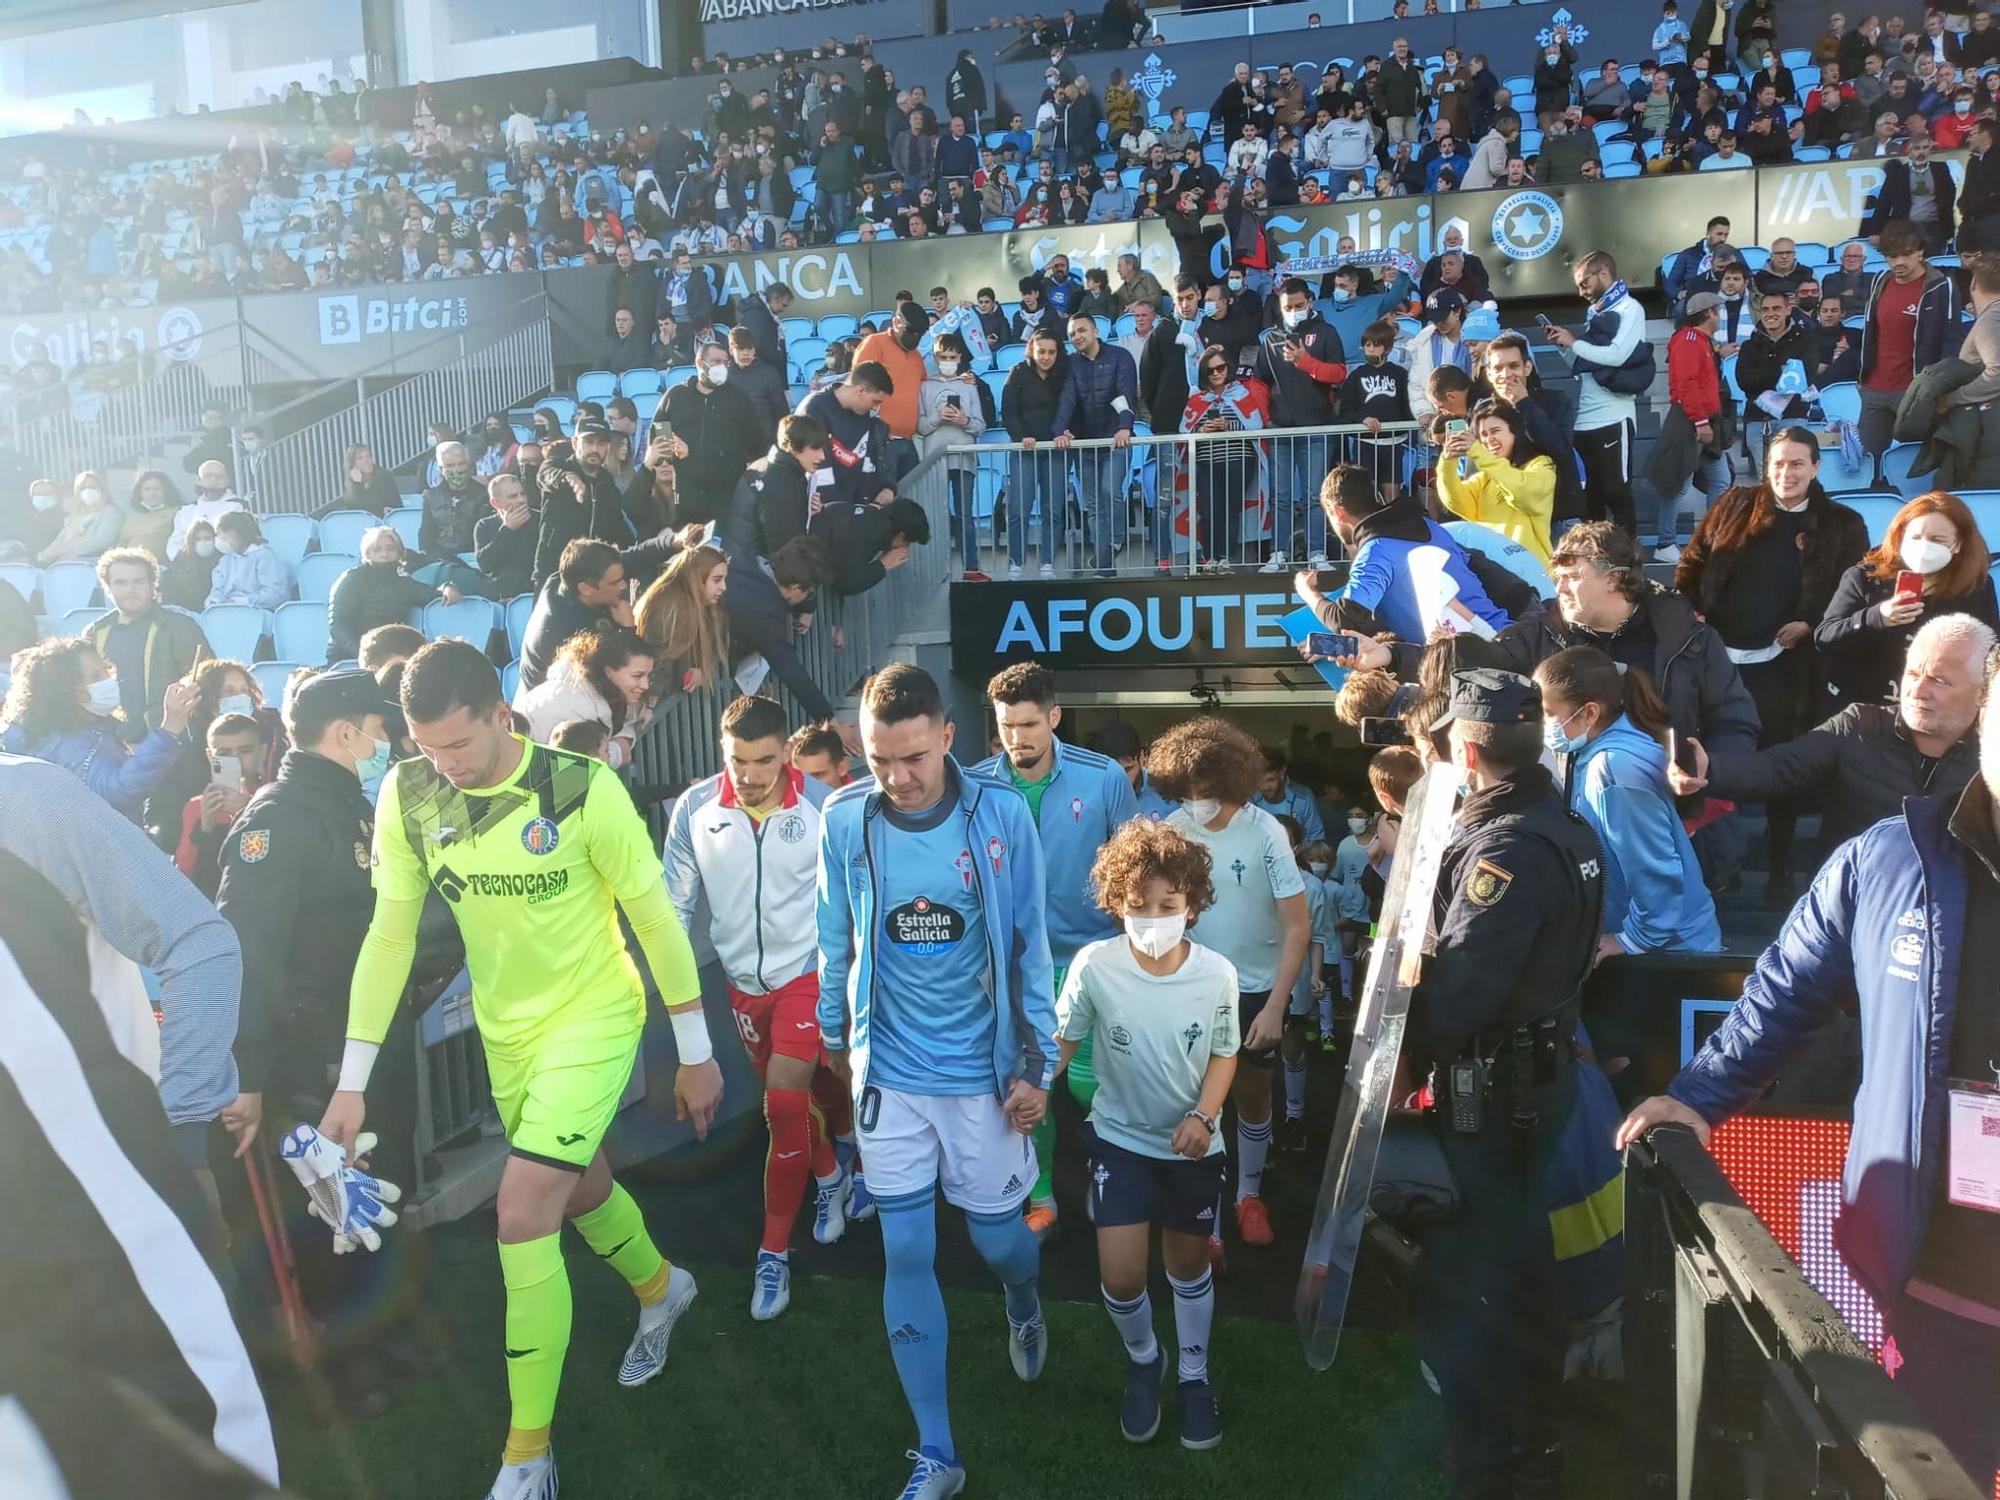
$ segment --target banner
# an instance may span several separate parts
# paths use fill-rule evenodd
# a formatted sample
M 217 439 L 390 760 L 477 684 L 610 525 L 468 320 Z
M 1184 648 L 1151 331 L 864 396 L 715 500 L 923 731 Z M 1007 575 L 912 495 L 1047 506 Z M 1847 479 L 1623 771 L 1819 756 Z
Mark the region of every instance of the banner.
M 699 5 L 703 51 L 708 57 L 720 52 L 736 57 L 812 45 L 833 34 L 847 40 L 860 31 L 874 40 L 926 34 L 931 6 L 930 0 L 687 0 Z
M 1110 669 L 1121 671 L 1213 665 L 1305 666 L 1280 623 L 1301 601 L 1284 580 L 1259 576 L 1172 577 L 952 584 L 950 594 L 952 668 L 956 675 L 982 683 L 1000 663 L 1032 659 L 1060 662 L 1063 670 Z
M 1886 175 L 1881 161 L 1871 159 L 1778 167 L 1758 170 L 1756 236 L 1752 241 L 1739 230 L 1736 236 L 1738 243 L 1754 243 L 1768 247 L 1776 237 L 1831 244 L 1853 237 L 1868 209 L 1868 200 L 1880 187 Z M 1964 152 L 1938 153 L 1936 158 L 1945 161 L 1955 184 L 1962 185 L 1965 165 Z
M 412 363 L 392 369 L 395 374 L 413 373 L 451 357 L 439 339 L 455 332 L 473 333 L 481 322 L 542 299 L 543 286 L 531 273 L 521 273 L 241 299 L 242 321 L 300 361 L 311 378 L 331 381 L 367 373 L 393 373 L 387 366 L 406 356 Z
M 66 372 L 88 361 L 94 345 L 101 343 L 112 352 L 120 341 L 129 341 L 140 354 L 157 353 L 167 360 L 186 363 L 200 360 L 204 353 L 215 353 L 210 344 L 226 344 L 233 361 L 236 349 L 234 330 L 238 306 L 236 299 L 213 298 L 143 307 L 64 312 L 14 314 L 0 319 L 6 360 L 17 368 L 40 352 Z

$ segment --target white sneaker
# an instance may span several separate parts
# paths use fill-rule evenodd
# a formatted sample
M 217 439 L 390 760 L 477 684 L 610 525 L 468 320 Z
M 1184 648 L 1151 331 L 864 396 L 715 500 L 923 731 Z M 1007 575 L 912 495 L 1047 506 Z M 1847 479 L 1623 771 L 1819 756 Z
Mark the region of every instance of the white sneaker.
M 695 1299 L 698 1289 L 692 1275 L 683 1267 L 675 1264 L 671 1272 L 666 1296 L 658 1303 L 640 1308 L 638 1327 L 618 1371 L 617 1380 L 622 1387 L 635 1388 L 646 1384 L 661 1372 L 667 1359 L 670 1338 L 675 1324 Z
M 1678 545 L 1670 543 L 1666 546 L 1655 548 L 1652 553 L 1651 560 L 1657 563 L 1670 565 L 1678 563 L 1681 558 L 1681 550 Z
M 1007 569 L 1006 576 L 1008 581 L 1019 581 L 1024 575 L 1024 570 L 1022 564 L 1015 562 L 1010 562 Z
M 1043 562 L 1040 566 L 1040 577 L 1044 580 L 1054 580 L 1057 576 L 1055 565 L 1051 562 Z
M 1315 552 L 1310 557 L 1307 564 L 1308 568 L 1315 571 L 1323 571 L 1329 569 L 1333 564 L 1324 552 Z
M 555 1500 L 559 1492 L 559 1479 L 551 1450 L 524 1464 L 503 1464 L 487 1494 L 486 1500 Z
M 1262 574 L 1274 574 L 1284 572 L 1289 566 L 1287 553 L 1281 550 L 1273 552 L 1259 570 Z
M 1045 1365 L 1048 1340 L 1046 1322 L 1039 1310 L 1025 1322 L 1017 1322 L 1009 1315 L 1009 1355 L 1017 1376 L 1025 1382 L 1036 1381 Z
M 946 1500 L 963 1492 L 966 1476 L 963 1466 L 954 1466 L 916 1450 L 909 1450 L 906 1454 L 915 1464 L 912 1474 L 896 1500 Z
M 770 1321 L 782 1314 L 790 1303 L 790 1269 L 787 1257 L 759 1250 L 754 1273 L 750 1316 L 757 1321 Z
M 838 1174 L 830 1185 L 815 1185 L 815 1207 L 813 1231 L 814 1240 L 823 1245 L 834 1244 L 842 1238 L 846 1225 L 846 1212 L 853 1178 L 843 1172 Z

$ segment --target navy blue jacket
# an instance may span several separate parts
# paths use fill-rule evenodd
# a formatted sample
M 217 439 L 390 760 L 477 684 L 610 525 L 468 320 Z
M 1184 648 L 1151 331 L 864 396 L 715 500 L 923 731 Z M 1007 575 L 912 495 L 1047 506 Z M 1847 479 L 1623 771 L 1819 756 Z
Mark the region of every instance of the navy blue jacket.
M 1069 432 L 1076 438 L 1107 438 L 1122 430 L 1130 433 L 1135 422 L 1138 395 L 1136 364 L 1128 351 L 1104 340 L 1094 361 L 1073 352 L 1067 362 L 1067 378 L 1056 405 L 1055 433 Z M 1124 400 L 1122 410 L 1113 406 L 1116 398 Z

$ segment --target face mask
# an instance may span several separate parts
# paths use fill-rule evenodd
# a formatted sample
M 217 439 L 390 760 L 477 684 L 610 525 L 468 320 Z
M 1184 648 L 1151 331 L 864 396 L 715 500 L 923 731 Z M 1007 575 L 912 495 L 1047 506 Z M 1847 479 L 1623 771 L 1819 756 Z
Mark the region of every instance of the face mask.
M 1937 573 L 1949 564 L 1954 554 L 1948 545 L 1932 539 L 1905 537 L 1899 549 L 1900 560 L 1911 570 L 1927 576 Z
M 727 383 L 728 375 L 728 366 L 724 364 L 716 364 L 706 368 L 704 377 L 709 384 L 714 387 L 719 387 Z
M 1705 80 L 1708 76 L 1708 71 L 1706 67 L 1697 67 L 1694 71 L 1695 75 L 1698 80 Z
M 1549 51 L 1545 53 L 1545 60 L 1552 66 L 1556 64 L 1560 61 L 1560 52 L 1556 51 Z
M 261 441 L 252 439 L 243 439 L 242 444 L 243 451 L 247 454 L 257 453 L 261 446 Z
M 444 476 L 446 484 L 453 489 L 460 489 L 466 486 L 471 477 L 470 472 L 451 472 L 447 471 Z
M 1297 328 L 1304 322 L 1309 315 L 1309 309 L 1290 309 L 1283 312 L 1283 320 L 1287 328 Z
M 1243 289 L 1245 283 L 1241 276 L 1230 276 L 1227 280 L 1227 284 L 1232 294 L 1240 293 Z
M 1546 748 L 1554 754 L 1574 754 L 1582 750 L 1588 743 L 1587 733 L 1572 737 L 1566 730 L 1567 723 L 1581 714 L 1581 705 L 1567 720 L 1545 720 L 1543 726 L 1543 741 Z
M 371 802 L 377 799 L 381 784 L 392 763 L 392 746 L 387 742 L 375 740 L 373 753 L 369 757 L 356 763 L 355 772 Z
M 87 689 L 89 711 L 100 716 L 109 716 L 119 708 L 121 701 L 120 687 L 116 677 L 106 677 L 90 684 Z
M 234 715 L 249 716 L 254 715 L 255 703 L 251 695 L 239 693 L 224 696 L 218 699 L 217 708 L 218 717 Z
M 93 487 L 86 487 L 78 492 L 79 501 L 86 506 L 95 507 L 103 502 L 103 490 Z
M 35 510 L 45 512 L 54 508 L 58 503 L 58 497 L 51 493 L 36 493 L 31 496 L 31 504 Z
M 214 540 L 199 540 L 194 543 L 194 550 L 197 556 L 205 558 L 214 556 L 217 549 Z
M 1218 799 L 1205 799 L 1189 798 L 1182 801 L 1182 807 L 1188 816 L 1197 826 L 1205 828 L 1219 816 L 1221 804 Z
M 1134 948 L 1149 958 L 1162 959 L 1174 950 L 1182 940 L 1187 922 L 1185 913 L 1167 917 L 1128 916 L 1125 920 L 1125 931 Z
M 1955 114 L 1962 116 L 1971 114 L 1972 105 L 1970 101 L 1961 100 L 1954 102 L 1954 110 Z
M 953 359 L 938 359 L 937 366 L 940 376 L 947 378 L 956 377 L 961 367 L 960 361 Z
M 1366 818 L 1348 818 L 1347 825 L 1351 834 L 1357 837 L 1363 833 L 1366 827 Z
M 224 555 L 237 555 L 241 550 L 240 545 L 235 539 L 226 537 L 217 537 L 215 544 L 217 550 Z
M 1355 293 L 1349 289 L 1341 287 L 1335 287 L 1332 299 L 1337 305 L 1343 305 L 1352 301 Z
M 1314 861 L 1309 864 L 1309 870 L 1317 877 L 1324 878 L 1328 873 L 1330 868 L 1327 862 L 1321 861 Z

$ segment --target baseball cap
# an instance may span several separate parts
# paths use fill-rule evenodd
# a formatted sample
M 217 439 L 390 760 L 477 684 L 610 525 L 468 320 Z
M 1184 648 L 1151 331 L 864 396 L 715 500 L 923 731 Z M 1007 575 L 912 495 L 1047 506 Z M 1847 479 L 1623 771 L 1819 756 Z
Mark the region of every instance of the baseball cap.
M 395 710 L 372 672 L 358 668 L 322 671 L 301 684 L 290 696 L 289 709 L 297 718 L 315 720 L 358 719 L 370 714 L 388 716 Z
M 1501 328 L 1496 310 L 1483 306 L 1475 306 L 1467 313 L 1460 336 L 1466 341 L 1473 342 L 1490 341 L 1500 336 Z
M 581 417 L 576 422 L 571 436 L 579 438 L 586 435 L 593 435 L 609 436 L 611 431 L 606 421 L 596 417 Z
M 1529 678 L 1500 669 L 1482 668 L 1456 672 L 1451 679 L 1451 693 L 1445 714 L 1434 722 L 1433 729 L 1440 729 L 1453 720 L 1499 724 L 1540 722 L 1543 716 L 1539 689 Z
M 1467 305 L 1463 295 L 1449 288 L 1438 288 L 1426 300 L 1424 308 L 1426 320 L 1434 323 L 1439 322 L 1457 312 L 1463 312 Z
M 1721 306 L 1721 299 L 1718 295 L 1708 292 L 1697 292 L 1687 298 L 1684 305 L 1684 312 L 1687 317 L 1695 317 Z

